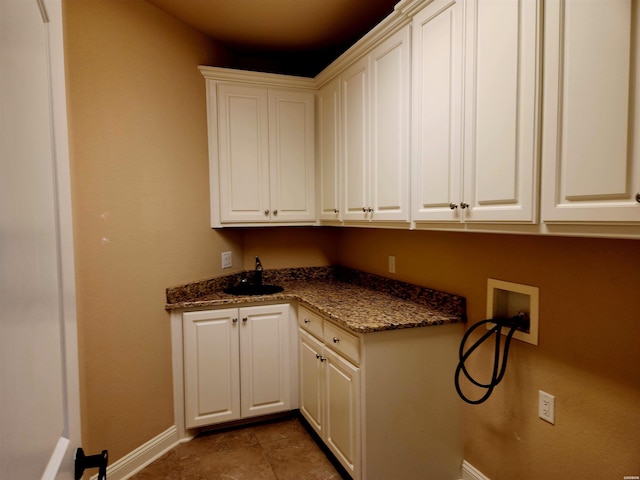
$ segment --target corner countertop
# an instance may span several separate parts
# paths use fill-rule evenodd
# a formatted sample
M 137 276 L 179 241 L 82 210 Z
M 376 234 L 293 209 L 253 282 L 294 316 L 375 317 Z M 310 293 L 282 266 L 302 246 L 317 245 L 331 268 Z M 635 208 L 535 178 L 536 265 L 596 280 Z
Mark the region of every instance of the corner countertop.
M 250 277 L 252 272 L 244 272 L 174 287 L 167 288 L 167 310 L 202 308 L 209 307 L 234 306 L 259 302 L 296 301 L 356 333 L 365 333 L 378 331 L 459 323 L 466 321 L 466 303 L 464 297 L 339 266 L 270 270 L 264 270 L 263 283 L 284 286 L 283 292 L 269 295 L 251 296 L 236 296 L 224 293 L 223 289 L 236 284 L 244 277 Z

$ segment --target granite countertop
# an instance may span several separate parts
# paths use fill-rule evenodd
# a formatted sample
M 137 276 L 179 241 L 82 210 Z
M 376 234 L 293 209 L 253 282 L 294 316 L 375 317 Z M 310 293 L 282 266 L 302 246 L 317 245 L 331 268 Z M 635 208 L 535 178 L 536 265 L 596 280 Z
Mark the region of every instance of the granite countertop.
M 224 293 L 223 288 L 237 284 L 243 278 L 250 276 L 253 272 L 245 272 L 174 287 L 167 289 L 167 310 L 228 306 L 240 306 L 244 304 L 260 302 L 295 301 L 333 320 L 337 323 L 356 333 L 363 333 L 404 328 L 422 327 L 464 322 L 466 318 L 466 305 L 463 297 L 339 266 L 267 270 L 263 271 L 263 283 L 281 285 L 285 290 L 277 294 L 254 296 L 236 296 Z

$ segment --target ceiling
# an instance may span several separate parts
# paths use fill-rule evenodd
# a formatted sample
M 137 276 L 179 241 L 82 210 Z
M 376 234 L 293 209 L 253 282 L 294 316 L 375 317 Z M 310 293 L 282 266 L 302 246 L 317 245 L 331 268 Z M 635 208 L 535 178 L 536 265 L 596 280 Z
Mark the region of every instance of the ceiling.
M 398 0 L 179 0 L 146 0 L 151 4 L 200 31 L 240 56 L 268 55 L 277 63 L 278 58 L 286 60 L 293 58 L 312 57 L 318 71 L 332 61 L 390 13 Z

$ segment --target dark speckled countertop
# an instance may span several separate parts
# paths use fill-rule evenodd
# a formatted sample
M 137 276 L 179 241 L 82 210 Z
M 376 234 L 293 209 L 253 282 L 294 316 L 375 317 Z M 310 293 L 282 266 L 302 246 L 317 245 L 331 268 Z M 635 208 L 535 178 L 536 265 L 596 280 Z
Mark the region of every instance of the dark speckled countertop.
M 239 306 L 243 304 L 268 301 L 295 301 L 331 319 L 356 333 L 361 333 L 404 328 L 421 327 L 464 322 L 466 318 L 466 305 L 463 297 L 339 266 L 296 268 L 263 271 L 263 283 L 281 285 L 285 290 L 277 294 L 256 296 L 236 296 L 224 293 L 223 288 L 237 284 L 243 278 L 252 276 L 252 272 L 244 272 L 174 287 L 166 289 L 167 310 L 228 306 Z

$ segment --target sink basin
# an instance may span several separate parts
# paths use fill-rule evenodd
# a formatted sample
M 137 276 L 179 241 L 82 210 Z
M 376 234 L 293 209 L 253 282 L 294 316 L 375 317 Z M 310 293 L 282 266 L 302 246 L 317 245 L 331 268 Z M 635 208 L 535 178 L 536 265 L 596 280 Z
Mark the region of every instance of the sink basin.
M 270 294 L 279 293 L 285 289 L 281 286 L 265 284 L 261 285 L 254 285 L 242 283 L 237 285 L 229 287 L 224 289 L 224 293 L 235 295 L 266 295 Z

